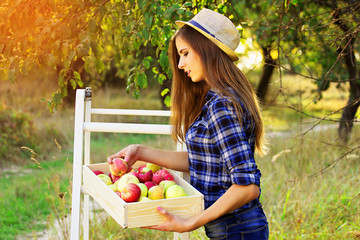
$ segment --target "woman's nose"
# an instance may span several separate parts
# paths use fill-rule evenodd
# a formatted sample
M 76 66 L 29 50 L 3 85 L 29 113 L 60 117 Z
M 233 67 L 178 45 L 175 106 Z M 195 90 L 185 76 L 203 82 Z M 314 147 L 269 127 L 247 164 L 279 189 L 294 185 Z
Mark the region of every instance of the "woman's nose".
M 184 63 L 181 57 L 179 60 L 178 67 L 179 69 L 183 69 L 184 67 Z

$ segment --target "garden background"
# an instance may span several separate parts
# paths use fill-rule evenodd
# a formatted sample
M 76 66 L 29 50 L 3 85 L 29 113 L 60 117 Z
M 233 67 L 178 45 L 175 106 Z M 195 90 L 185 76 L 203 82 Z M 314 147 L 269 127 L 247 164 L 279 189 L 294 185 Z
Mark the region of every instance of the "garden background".
M 93 106 L 102 108 L 169 109 L 172 77 L 167 58 L 168 43 L 176 28 L 174 20 L 188 20 L 203 7 L 213 9 L 229 17 L 237 27 L 241 36 L 241 43 L 236 51 L 240 59 L 236 63 L 250 80 L 261 102 L 268 138 L 269 153 L 264 157 L 255 156 L 263 176 L 261 201 L 269 221 L 271 239 L 360 239 L 359 117 L 360 93 L 359 35 L 360 3 L 352 0 L 340 1 L 332 0 L 300 1 L 296 0 L 268 1 L 223 0 L 219 1 L 195 0 L 191 1 L 99 0 L 3 0 L 0 4 L 0 115 L 0 239 L 69 239 L 69 216 L 71 204 L 71 186 L 75 89 L 93 87 Z M 165 149 L 175 149 L 175 144 L 167 136 L 97 133 L 91 135 L 91 162 L 105 162 L 107 156 L 132 143 L 141 143 Z M 171 239 L 173 234 L 141 229 L 123 229 L 101 209 L 94 209 L 90 224 L 90 239 Z M 190 233 L 190 239 L 205 239 L 204 230 L 202 228 Z M 159 119 L 133 117 L 132 122 L 150 123 Z M 120 122 L 130 120 L 119 117 L 110 117 L 105 120 Z

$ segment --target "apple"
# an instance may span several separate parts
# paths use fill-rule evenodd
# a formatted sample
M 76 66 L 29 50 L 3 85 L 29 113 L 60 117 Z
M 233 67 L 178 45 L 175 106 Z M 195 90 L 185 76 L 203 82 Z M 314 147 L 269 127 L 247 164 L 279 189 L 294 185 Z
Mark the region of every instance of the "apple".
M 113 183 L 114 183 L 121 178 L 119 177 L 121 176 L 114 176 L 110 171 L 109 175 Z
M 131 171 L 126 174 L 130 174 L 133 175 L 138 178 L 138 173 L 133 171 Z
M 98 177 L 107 185 L 111 185 L 112 183 L 111 179 L 108 175 L 104 174 L 100 174 L 96 176 Z
M 127 183 L 123 188 L 121 192 L 121 198 L 126 202 L 137 202 L 141 195 L 141 190 L 139 186 L 137 184 L 133 183 Z
M 139 181 L 143 183 L 151 180 L 153 176 L 153 173 L 151 169 L 146 167 L 144 167 L 140 170 L 139 170 L 137 174 L 138 176 Z
M 155 186 L 151 187 L 148 191 L 148 198 L 152 200 L 164 199 L 164 188 L 160 186 L 156 185 L 158 186 Z
M 99 170 L 95 170 L 93 171 L 95 175 L 103 174 L 105 173 Z
M 113 176 L 121 176 L 127 172 L 128 170 L 128 166 L 125 160 L 121 158 L 116 158 L 112 160 L 109 160 L 108 162 L 110 166 L 110 171 Z
M 159 184 L 161 181 L 166 180 L 174 180 L 174 177 L 165 169 L 161 169 L 157 171 L 153 174 L 153 176 L 152 181 L 156 183 L 157 184 Z
M 140 187 L 141 191 L 141 196 L 142 196 L 146 197 L 148 193 L 148 189 L 146 185 L 143 183 L 138 183 L 136 184 Z
M 146 167 L 146 164 L 142 165 L 139 166 L 137 171 L 139 172 L 142 171 L 143 168 Z
M 164 189 L 165 195 L 167 190 L 170 186 L 177 184 L 174 182 L 176 181 L 171 180 L 164 180 L 160 182 L 159 185 L 160 187 L 161 185 Z
M 117 185 L 115 184 L 109 184 L 111 185 L 107 185 L 115 192 L 117 191 Z
M 143 183 L 147 186 L 148 190 L 152 187 L 157 185 L 159 184 L 155 184 L 157 183 L 150 181 L 146 181 L 148 182 Z
M 172 185 L 174 186 L 170 186 L 167 190 L 165 194 L 165 198 L 175 198 L 188 196 L 188 195 L 185 191 L 183 187 L 179 185 Z
M 147 197 L 141 196 L 138 201 L 139 202 L 143 202 L 150 201 L 152 200 Z
M 117 186 L 119 191 L 122 192 L 123 187 L 128 183 L 135 183 L 135 184 L 139 183 L 139 182 L 138 178 L 133 175 L 129 173 L 125 174 L 117 181 Z
M 121 196 L 121 192 L 117 191 L 115 192 L 120 198 Z
M 161 166 L 151 163 L 147 163 L 146 166 L 146 167 L 151 169 L 153 173 L 154 173 L 162 168 Z

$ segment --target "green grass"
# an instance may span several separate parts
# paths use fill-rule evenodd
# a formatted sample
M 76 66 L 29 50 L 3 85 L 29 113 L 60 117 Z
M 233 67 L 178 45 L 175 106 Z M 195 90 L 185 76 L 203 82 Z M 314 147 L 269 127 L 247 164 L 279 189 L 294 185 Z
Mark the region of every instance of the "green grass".
M 1 190 L 0 195 L 0 223 L 1 227 L 0 234 L 0 239 L 15 239 L 16 235 L 28 233 L 34 231 L 40 231 L 46 228 L 46 222 L 47 216 L 53 214 L 53 205 L 59 206 L 61 201 L 60 194 L 68 191 L 69 181 L 69 175 L 65 167 L 66 158 L 43 164 L 32 164 L 22 168 L 17 168 L 12 171 L 4 171 L 1 176 L 0 181 Z

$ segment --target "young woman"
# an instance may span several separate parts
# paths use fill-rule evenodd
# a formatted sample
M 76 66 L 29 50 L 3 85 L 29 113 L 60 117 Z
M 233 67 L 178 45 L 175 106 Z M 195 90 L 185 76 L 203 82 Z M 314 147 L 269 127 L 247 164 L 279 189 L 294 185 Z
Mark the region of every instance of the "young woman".
M 238 59 L 234 51 L 238 45 L 240 40 L 239 34 L 232 22 L 224 16 L 208 9 L 203 9 L 189 22 L 176 21 L 180 28 L 172 38 L 169 49 L 169 57 L 173 73 L 173 84 L 171 92 L 172 99 L 171 110 L 172 133 L 175 140 L 186 142 L 187 152 L 180 152 L 161 150 L 142 145 L 130 145 L 108 158 L 109 162 L 116 157 L 124 157 L 130 166 L 138 160 L 149 162 L 171 169 L 190 173 L 192 185 L 204 194 L 205 210 L 199 214 L 189 219 L 183 219 L 167 212 L 166 209 L 158 208 L 159 213 L 164 215 L 168 221 L 160 225 L 148 228 L 165 231 L 188 232 L 204 226 L 207 236 L 211 239 L 268 239 L 269 230 L 267 220 L 259 201 L 260 193 L 260 180 L 261 174 L 254 160 L 254 152 L 257 151 L 261 156 L 264 152 L 264 131 L 262 118 L 256 97 L 248 80 L 233 62 Z

